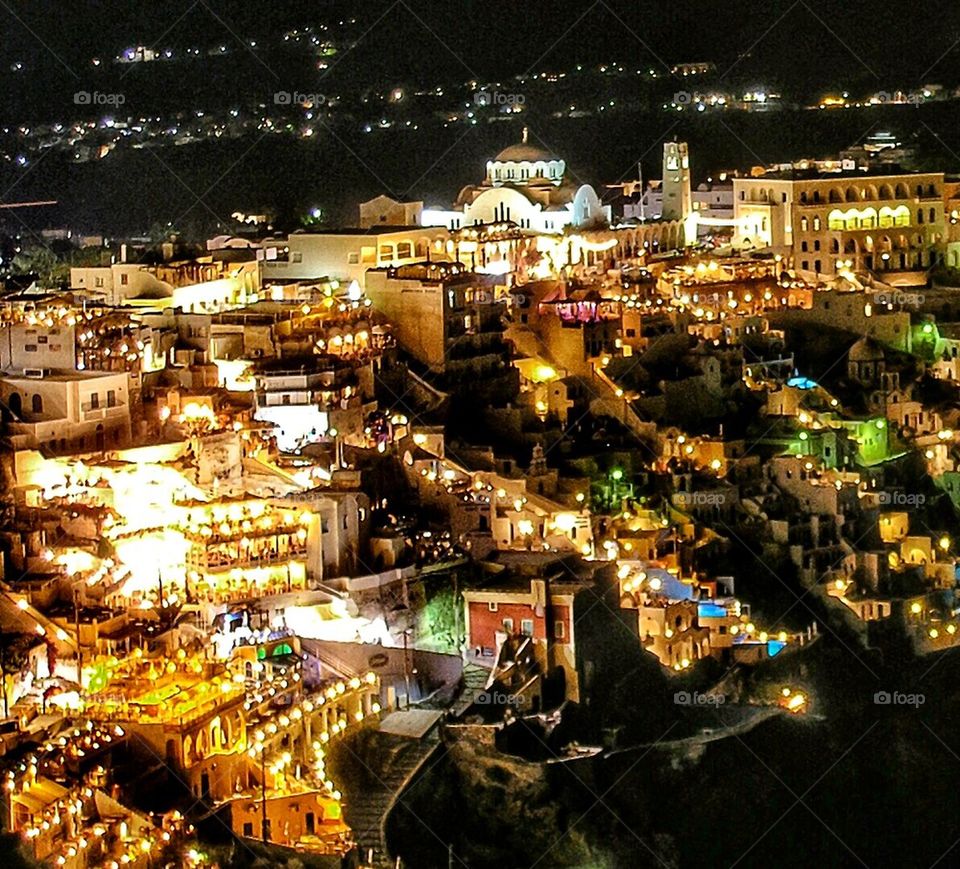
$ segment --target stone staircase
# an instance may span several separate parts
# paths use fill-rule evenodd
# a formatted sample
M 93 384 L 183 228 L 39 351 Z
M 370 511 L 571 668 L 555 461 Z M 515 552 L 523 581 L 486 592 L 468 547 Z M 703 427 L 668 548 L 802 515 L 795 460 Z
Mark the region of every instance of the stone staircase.
M 435 727 L 420 740 L 378 732 L 376 739 L 386 758 L 382 768 L 373 772 L 374 786 L 363 788 L 360 793 L 345 793 L 344 815 L 356 839 L 362 865 L 382 869 L 394 869 L 396 862 L 390 857 L 385 839 L 386 818 L 406 789 L 440 746 L 439 728 Z
M 491 670 L 472 663 L 466 663 L 463 670 L 463 676 L 464 686 L 462 691 L 451 706 L 451 714 L 458 719 L 475 701 L 477 696 L 485 689 L 491 674 Z

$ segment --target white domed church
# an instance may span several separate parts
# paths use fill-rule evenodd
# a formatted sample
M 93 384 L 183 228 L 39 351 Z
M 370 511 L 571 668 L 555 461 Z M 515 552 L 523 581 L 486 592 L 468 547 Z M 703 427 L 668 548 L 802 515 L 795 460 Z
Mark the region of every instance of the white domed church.
M 487 163 L 485 180 L 480 184 L 467 186 L 461 191 L 452 210 L 424 209 L 421 220 L 423 226 L 443 226 L 453 229 L 476 225 L 511 222 L 522 228 L 544 233 L 562 233 L 566 227 L 596 227 L 610 224 L 611 207 L 603 205 L 594 188 L 588 185 L 577 185 L 567 177 L 565 161 L 546 150 L 529 144 L 525 128 L 522 142 L 505 149 Z

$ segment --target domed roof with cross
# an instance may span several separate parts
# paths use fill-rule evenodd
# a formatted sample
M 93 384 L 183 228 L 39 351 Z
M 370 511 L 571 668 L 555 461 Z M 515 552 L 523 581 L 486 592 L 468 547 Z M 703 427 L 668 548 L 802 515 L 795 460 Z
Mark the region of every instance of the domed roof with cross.
M 558 161 L 559 157 L 546 149 L 538 147 L 529 143 L 529 136 L 528 129 L 524 127 L 522 143 L 511 145 L 504 149 L 494 158 L 494 162 L 503 163 L 514 162 L 512 163 L 528 162 L 532 163 Z

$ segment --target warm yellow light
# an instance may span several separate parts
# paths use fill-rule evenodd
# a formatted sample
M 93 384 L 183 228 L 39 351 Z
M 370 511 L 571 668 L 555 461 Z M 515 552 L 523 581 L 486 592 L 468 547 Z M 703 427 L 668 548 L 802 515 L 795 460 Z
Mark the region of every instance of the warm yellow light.
M 547 382 L 556 379 L 557 375 L 557 371 L 552 367 L 545 364 L 541 364 L 536 367 L 534 371 L 534 375 L 533 379 L 538 382 Z

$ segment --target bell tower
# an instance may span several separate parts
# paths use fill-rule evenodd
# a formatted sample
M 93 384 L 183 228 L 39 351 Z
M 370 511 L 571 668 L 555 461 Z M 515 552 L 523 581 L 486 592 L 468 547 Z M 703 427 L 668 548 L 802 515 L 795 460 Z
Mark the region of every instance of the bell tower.
M 688 145 L 684 142 L 668 142 L 664 144 L 662 184 L 663 201 L 662 208 L 662 220 L 672 220 L 687 221 L 693 211 Z

